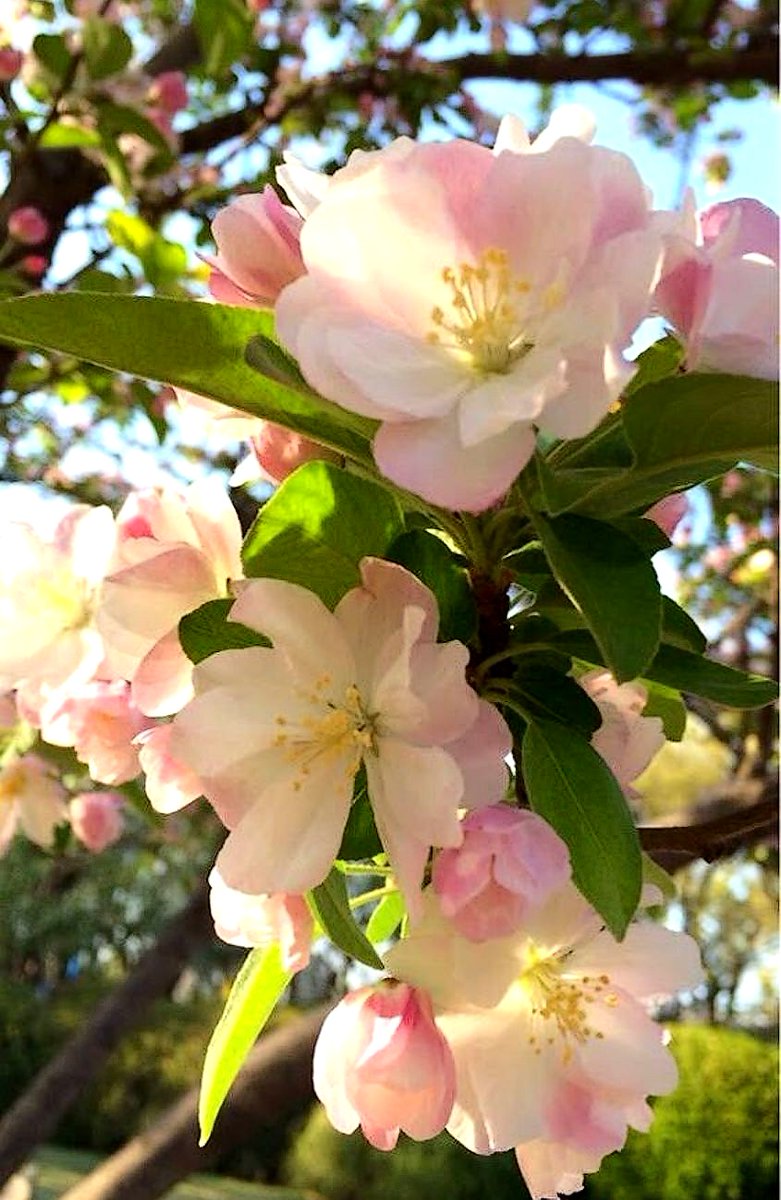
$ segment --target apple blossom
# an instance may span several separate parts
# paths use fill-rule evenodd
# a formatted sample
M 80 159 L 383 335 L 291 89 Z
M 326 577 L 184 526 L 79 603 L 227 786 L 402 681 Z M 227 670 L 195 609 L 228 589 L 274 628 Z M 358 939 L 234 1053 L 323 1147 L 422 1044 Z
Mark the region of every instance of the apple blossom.
M 108 667 L 113 675 L 131 681 L 134 703 L 149 716 L 173 714 L 191 695 L 191 666 L 178 641 L 178 623 L 181 617 L 208 601 L 228 594 L 228 582 L 243 575 L 240 557 L 241 531 L 235 511 L 221 485 L 208 480 L 191 485 L 183 495 L 169 488 L 137 493 L 128 497 L 117 518 L 117 548 L 112 567 L 105 580 L 97 621 L 105 642 Z
M 51 745 L 75 747 L 77 758 L 87 765 L 92 779 L 100 783 L 115 785 L 126 782 L 136 777 L 140 771 L 138 751 L 132 740 L 150 723 L 132 702 L 129 684 L 122 680 L 96 681 L 56 691 L 40 710 L 41 736 Z
M 647 310 L 662 245 L 642 181 L 628 157 L 582 142 L 578 136 L 557 135 L 542 151 L 522 147 L 514 136 L 500 153 L 464 141 L 418 145 L 403 137 L 379 151 L 354 157 L 333 177 L 301 230 L 301 250 L 307 273 L 284 289 L 276 304 L 277 329 L 310 383 L 341 406 L 383 422 L 373 441 L 376 464 L 393 481 L 442 506 L 480 511 L 499 499 L 534 451 L 536 425 L 559 437 L 580 437 L 598 425 L 633 372 L 620 353 Z
M 14 759 L 0 769 L 0 854 L 4 854 L 17 828 L 28 838 L 45 849 L 52 845 L 56 826 L 67 819 L 64 788 L 57 778 L 53 777 L 49 764 L 33 754 Z
M 778 215 L 754 199 L 740 199 L 716 204 L 695 216 L 690 200 L 679 221 L 669 233 L 661 277 L 655 292 L 656 307 L 686 340 L 688 368 L 748 375 L 760 378 L 777 379 L 779 372 L 778 345 Z
M 242 195 L 218 212 L 212 224 L 212 231 L 218 250 L 217 256 L 209 261 L 212 267 L 210 290 L 215 299 L 228 304 L 249 305 L 271 305 L 285 286 L 299 277 L 304 271 L 299 242 L 302 219 L 295 210 L 282 204 L 272 187 L 267 186 L 261 193 Z
M 462 821 L 463 841 L 459 847 L 441 850 L 434 860 L 432 884 L 444 913 L 465 937 L 478 941 L 512 932 L 531 909 L 540 905 L 570 878 L 570 866 L 568 848 L 547 823 L 535 814 L 500 803 L 469 812 Z
M 43 214 L 34 206 L 24 206 L 12 211 L 7 220 L 8 236 L 23 245 L 37 245 L 45 240 L 49 232 L 49 223 Z
M 37 278 L 43 275 L 46 271 L 49 265 L 49 261 L 46 256 L 37 254 L 30 254 L 24 256 L 20 261 L 19 266 L 27 275 Z
M 101 582 L 114 548 L 114 520 L 109 508 L 73 507 L 60 521 L 48 540 L 26 523 L 9 523 L 0 528 L 0 687 L 19 687 L 34 692 L 94 678 L 103 658 L 103 646 L 93 622 Z M 39 697 L 30 696 L 30 703 L 37 704 Z
M 332 614 L 314 593 L 281 579 L 253 579 L 242 585 L 230 616 L 269 636 L 274 648 L 253 647 L 216 653 L 194 668 L 195 699 L 174 719 L 170 750 L 202 778 L 205 794 L 230 832 L 216 864 L 229 886 L 248 893 L 303 892 L 324 879 L 338 849 L 352 801 L 355 775 L 363 761 L 377 828 L 413 917 L 429 847 L 461 844 L 458 806 L 479 806 L 501 798 L 507 781 L 503 759 L 510 749 L 510 733 L 498 713 L 472 691 L 463 677 L 469 654 L 461 642 L 436 643 L 438 612 L 434 595 L 403 567 L 368 557 L 361 562 L 361 585 L 346 593 Z
M 443 914 L 430 888 L 423 896 L 423 919 L 385 955 L 386 965 L 397 977 L 430 993 L 437 1025 L 451 1046 L 456 1066 L 456 1098 L 447 1129 L 467 1147 L 481 1154 L 521 1146 L 521 1160 L 529 1143 L 558 1143 L 577 1152 L 562 1169 L 580 1172 L 594 1168 L 582 1159 L 584 1150 L 597 1159 L 621 1143 L 628 1123 L 637 1124 L 648 1094 L 663 1094 L 675 1087 L 676 1062 L 665 1045 L 664 1031 L 648 1017 L 644 1002 L 653 997 L 696 986 L 703 978 L 694 940 L 643 920 L 631 924 L 623 942 L 618 943 L 570 882 L 529 914 L 513 934 L 477 943 L 465 938 Z M 536 1170 L 541 1170 L 541 1147 L 536 1145 Z
M 451 1113 L 455 1084 L 453 1058 L 447 1042 L 434 1023 L 430 999 L 423 990 L 390 980 L 349 993 L 326 1018 L 315 1046 L 313 1070 L 315 1092 L 324 1105 L 331 1123 L 342 1133 L 351 1133 L 360 1125 L 366 1139 L 379 1150 L 392 1150 L 401 1131 L 418 1140 L 425 1140 L 441 1132 Z
M 187 107 L 188 101 L 187 81 L 185 75 L 180 71 L 175 70 L 163 72 L 156 77 L 149 89 L 148 98 L 153 105 L 171 115 Z
M 602 718 L 602 726 L 592 735 L 591 742 L 610 768 L 627 796 L 632 797 L 637 794 L 630 784 L 646 769 L 652 759 L 665 743 L 663 723 L 660 717 L 646 717 L 642 715 L 648 699 L 646 688 L 634 681 L 619 685 L 610 673 L 601 669 L 595 669 L 579 677 L 578 682 L 599 708 Z
M 203 795 L 204 790 L 202 782 L 194 772 L 170 752 L 170 743 L 172 728 L 171 723 L 163 723 L 143 731 L 134 739 L 138 749 L 140 767 L 145 774 L 145 790 L 153 808 L 160 813 L 173 813 Z
M 300 971 L 308 964 L 314 925 L 313 917 L 303 896 L 289 893 L 251 895 L 229 888 L 217 870 L 213 869 L 209 876 L 210 894 L 210 907 L 217 935 L 228 944 L 245 947 L 259 947 L 279 942 L 283 966 L 292 972 Z
M 306 462 L 318 459 L 322 460 L 337 461 L 339 456 L 334 452 L 294 432 L 272 422 L 262 420 L 261 427 L 250 439 L 252 451 L 262 473 L 272 482 L 277 483 L 281 482 L 298 467 Z
M 94 853 L 99 853 L 117 841 L 121 836 L 124 829 L 124 819 L 121 812 L 125 801 L 120 793 L 104 791 L 78 793 L 71 800 L 69 806 L 69 819 L 74 833 L 87 849 Z

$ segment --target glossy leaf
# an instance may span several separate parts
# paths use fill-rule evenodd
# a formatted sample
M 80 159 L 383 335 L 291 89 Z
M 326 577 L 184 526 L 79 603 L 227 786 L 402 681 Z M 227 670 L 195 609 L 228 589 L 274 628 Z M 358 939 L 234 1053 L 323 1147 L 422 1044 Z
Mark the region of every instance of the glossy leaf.
M 403 899 L 399 892 L 392 892 L 381 899 L 372 913 L 367 925 L 367 936 L 372 943 L 377 944 L 388 940 L 395 932 L 403 920 L 406 911 Z
M 642 715 L 648 717 L 659 717 L 662 721 L 665 738 L 671 741 L 680 742 L 684 736 L 687 720 L 687 711 L 679 691 L 643 677 L 638 681 L 647 691 L 647 700 Z
M 216 1118 L 234 1080 L 292 976 L 282 965 L 279 947 L 276 943 L 266 948 L 252 950 L 245 960 L 233 984 L 222 1014 L 212 1034 L 205 1056 L 199 1101 L 200 1146 L 205 1145 L 212 1132 Z
M 383 970 L 383 964 L 365 935 L 356 924 L 349 907 L 345 878 L 337 868 L 333 868 L 325 880 L 306 895 L 315 918 L 326 935 L 348 956 L 378 970 Z
M 640 676 L 658 648 L 661 626 L 661 594 L 653 566 L 633 538 L 608 524 L 570 515 L 551 520 L 536 514 L 534 520 L 547 557 L 557 581 L 582 614 L 615 678 L 621 683 Z
M 244 354 L 248 341 L 258 333 L 273 338 L 273 316 L 268 311 L 155 297 L 91 295 L 83 292 L 26 296 L 0 302 L 0 342 L 56 350 L 105 367 L 196 392 L 259 417 L 277 422 L 359 461 L 373 464 L 367 437 L 375 425 L 308 391 L 300 391 L 264 377 L 246 363 Z
M 575 884 L 597 910 L 615 937 L 622 938 L 639 902 L 641 887 L 641 851 L 636 828 L 618 783 L 602 758 L 581 735 L 565 726 L 550 722 L 535 721 L 529 724 L 523 741 L 522 768 L 524 781 L 531 807 L 552 825 L 569 847 Z
M 514 675 L 508 690 L 507 704 L 515 708 L 527 720 L 558 721 L 588 737 L 598 729 L 602 721 L 600 711 L 595 703 L 573 678 L 543 663 L 535 655 L 522 660 Z
M 109 20 L 94 16 L 86 19 L 82 25 L 82 42 L 84 58 L 90 78 L 96 81 L 104 79 L 121 71 L 126 66 L 133 54 L 133 44 L 131 39 L 121 26 Z
M 382 556 L 402 528 L 402 513 L 397 501 L 383 488 L 328 462 L 311 461 L 298 468 L 263 507 L 245 539 L 243 557 L 246 575 L 284 579 L 310 588 L 331 608 L 350 589 L 360 582 L 358 563 L 367 555 Z

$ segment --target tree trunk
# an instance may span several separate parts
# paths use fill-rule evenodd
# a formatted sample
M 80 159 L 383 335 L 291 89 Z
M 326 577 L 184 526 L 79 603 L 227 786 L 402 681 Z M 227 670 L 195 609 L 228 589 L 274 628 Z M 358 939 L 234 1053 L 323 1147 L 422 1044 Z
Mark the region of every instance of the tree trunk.
M 61 1200 L 155 1200 L 193 1172 L 206 1170 L 221 1155 L 247 1141 L 260 1124 L 274 1124 L 303 1107 L 313 1098 L 312 1077 L 312 1055 L 318 1032 L 330 1006 L 321 1006 L 287 1022 L 261 1038 L 248 1057 L 234 1083 L 207 1146 L 198 1147 L 198 1087 L 191 1090 L 174 1105 L 149 1130 L 135 1138 L 68 1191 Z
M 111 1052 L 126 1034 L 140 1022 L 152 1002 L 170 991 L 198 945 L 206 940 L 211 930 L 207 886 L 203 882 L 186 906 L 166 927 L 156 943 L 143 956 L 122 984 L 100 1003 L 93 1016 L 66 1044 L 15 1103 L 0 1122 L 0 1187 L 14 1173 L 36 1147 L 50 1136 L 63 1116 L 100 1069 Z

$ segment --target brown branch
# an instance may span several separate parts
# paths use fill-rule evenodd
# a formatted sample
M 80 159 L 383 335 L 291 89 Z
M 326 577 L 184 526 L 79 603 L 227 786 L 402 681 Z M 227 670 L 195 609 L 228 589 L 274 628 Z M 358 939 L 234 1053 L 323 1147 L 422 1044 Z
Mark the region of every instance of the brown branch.
M 668 870 L 673 870 L 699 858 L 709 862 L 731 855 L 743 847 L 777 835 L 779 815 L 778 795 L 771 795 L 753 805 L 707 821 L 685 826 L 640 827 L 639 832 L 642 847 L 657 863 Z M 774 782 L 773 793 L 777 789 Z
M 643 86 L 678 86 L 696 83 L 727 83 L 745 79 L 772 84 L 777 81 L 778 41 L 769 37 L 765 46 L 743 51 L 648 50 L 606 55 L 497 55 L 476 53 L 433 62 L 407 52 L 394 57 L 386 54 L 384 61 L 326 75 L 304 82 L 285 105 L 285 111 L 334 92 L 353 95 L 368 91 L 379 97 L 397 95 L 411 79 L 427 80 L 456 90 L 462 83 L 482 79 L 498 79 L 545 84 L 623 80 Z M 254 103 L 191 128 L 182 133 L 182 150 L 184 154 L 202 152 L 246 132 L 258 118 L 260 105 Z

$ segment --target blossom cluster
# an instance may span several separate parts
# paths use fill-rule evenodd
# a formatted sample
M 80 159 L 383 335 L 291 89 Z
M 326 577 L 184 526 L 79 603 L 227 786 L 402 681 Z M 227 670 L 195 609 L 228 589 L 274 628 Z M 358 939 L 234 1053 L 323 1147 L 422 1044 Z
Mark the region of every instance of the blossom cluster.
M 444 1129 L 479 1155 L 512 1149 L 537 1200 L 568 1193 L 652 1116 L 646 1100 L 674 1087 L 676 1066 L 646 1002 L 700 981 L 696 947 L 638 912 L 620 942 L 577 888 L 568 847 L 551 825 L 526 807 L 508 706 L 490 686 L 492 658 L 479 637 L 447 638 L 435 591 L 386 551 L 354 554 L 352 580 L 330 607 L 314 588 L 261 572 L 244 552 L 237 514 L 219 484 L 131 492 L 115 517 L 108 508 L 73 507 L 48 534 L 18 521 L 0 530 L 0 674 L 6 747 L 0 768 L 0 849 L 17 829 L 46 847 L 66 819 L 85 846 L 99 851 L 122 833 L 118 794 L 91 789 L 67 798 L 46 757 L 48 747 L 70 747 L 93 783 L 116 789 L 143 774 L 151 806 L 169 814 L 203 796 L 227 833 L 209 878 L 217 934 L 233 946 L 277 946 L 286 972 L 304 969 L 316 931 L 317 893 L 338 862 L 352 815 L 362 813 L 378 840 L 366 870 L 387 877 L 383 895 L 401 901 L 401 935 L 383 958 L 388 978 L 349 994 L 326 1019 L 314 1059 L 315 1088 L 335 1126 L 389 1151 L 400 1132 L 426 1139 Z M 215 217 L 210 287 L 214 302 L 251 309 L 273 307 L 278 335 L 313 392 L 372 422 L 376 479 L 442 531 L 449 515 L 495 512 L 536 450 L 537 440 L 584 438 L 618 405 L 637 368 L 624 354 L 640 321 L 661 314 L 683 344 L 683 370 L 771 375 L 778 221 L 755 201 L 718 205 L 703 214 L 656 212 L 631 160 L 595 144 L 589 114 L 561 109 L 534 143 L 515 117 L 502 121 L 494 149 L 461 141 L 439 146 L 399 139 L 378 152 L 356 154 L 330 178 L 288 160 L 278 173 L 291 206 L 271 188 L 236 200 Z M 564 687 L 593 718 L 589 756 L 619 807 L 664 741 L 662 718 L 647 714 L 647 687 L 570 659 Z M 337 454 L 294 432 L 182 391 L 178 400 L 251 443 L 253 462 L 275 483 L 319 457 L 338 475 Z M 180 628 L 181 619 L 214 601 L 235 637 L 193 664 Z M 685 497 L 657 495 L 647 515 L 670 535 L 686 511 Z M 171 115 L 187 100 L 179 81 L 160 79 L 149 99 Z M 511 599 L 500 559 L 492 583 L 503 601 Z M 29 212 L 13 236 L 34 238 Z

